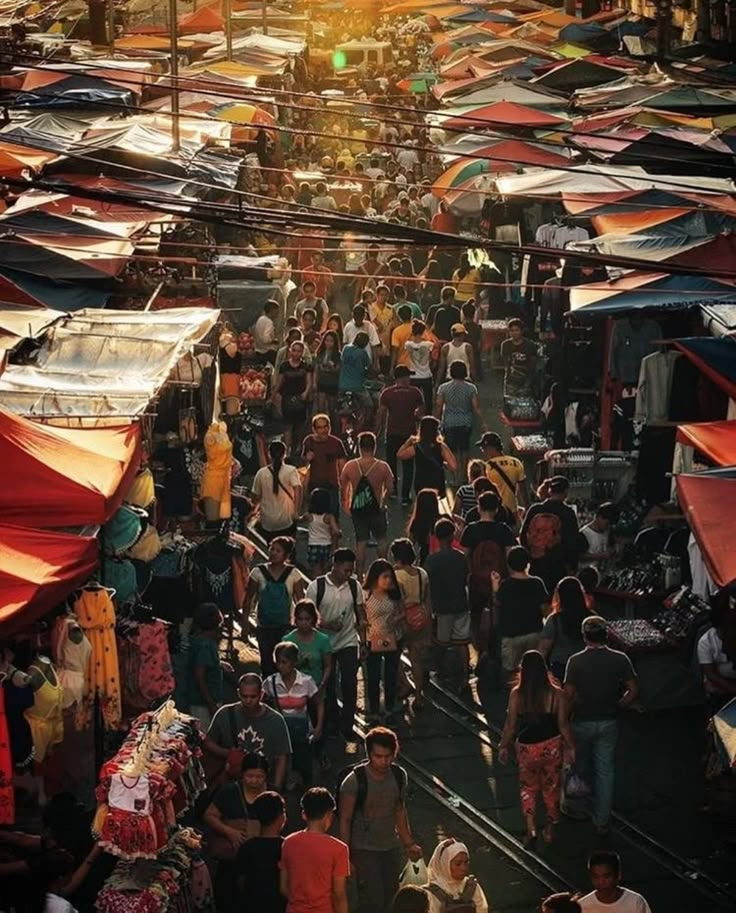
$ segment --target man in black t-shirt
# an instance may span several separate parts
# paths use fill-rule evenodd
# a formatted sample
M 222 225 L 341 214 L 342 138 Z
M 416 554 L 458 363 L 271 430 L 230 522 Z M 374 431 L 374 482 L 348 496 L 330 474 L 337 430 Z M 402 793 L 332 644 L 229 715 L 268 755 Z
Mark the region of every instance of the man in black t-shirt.
M 500 498 L 495 493 L 487 491 L 482 493 L 478 498 L 479 520 L 468 524 L 463 531 L 460 542 L 467 557 L 469 570 L 468 587 L 474 645 L 482 651 L 486 648 L 481 642 L 481 624 L 483 610 L 489 608 L 491 592 L 490 582 L 492 571 L 504 577 L 507 572 L 506 554 L 516 541 L 514 535 L 506 524 L 497 521 L 496 516 L 501 505 Z M 483 640 L 487 639 L 484 631 Z
M 444 342 L 449 342 L 452 337 L 451 329 L 454 324 L 461 323 L 461 312 L 455 301 L 456 290 L 451 285 L 441 289 L 441 303 L 431 308 L 428 313 L 427 322 L 435 336 Z
M 532 388 L 534 374 L 538 357 L 538 351 L 537 346 L 523 335 L 523 322 L 517 318 L 512 318 L 507 325 L 510 337 L 501 344 L 500 351 L 501 361 L 505 368 L 504 393 L 517 395 L 530 392 Z
M 541 578 L 529 575 L 530 555 L 524 547 L 516 546 L 510 550 L 507 559 L 510 575 L 503 581 L 499 574 L 492 574 L 493 599 L 495 614 L 496 631 L 500 639 L 502 667 L 507 675 L 514 674 L 525 651 L 537 648 L 542 631 L 544 611 L 549 600 L 548 592 Z
M 261 913 L 284 913 L 287 901 L 279 891 L 280 874 L 279 867 L 283 842 L 282 833 L 286 821 L 285 804 L 282 796 L 275 792 L 264 792 L 253 802 L 253 812 L 260 825 L 260 835 L 247 841 L 242 847 L 238 856 L 240 874 L 244 883 L 244 889 L 237 892 L 236 902 L 238 906 L 245 896 L 248 901 L 248 907 Z

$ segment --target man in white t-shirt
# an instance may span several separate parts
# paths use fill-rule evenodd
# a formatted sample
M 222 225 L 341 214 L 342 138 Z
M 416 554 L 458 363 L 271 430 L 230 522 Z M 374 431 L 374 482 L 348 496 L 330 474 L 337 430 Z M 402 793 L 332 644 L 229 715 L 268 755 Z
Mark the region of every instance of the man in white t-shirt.
M 595 566 L 599 572 L 603 572 L 609 559 L 613 558 L 614 552 L 610 542 L 610 526 L 615 518 L 615 507 L 610 501 L 602 504 L 597 508 L 594 519 L 589 523 L 582 527 L 580 531 L 587 541 L 586 553 L 581 556 L 581 561 Z
M 280 305 L 276 300 L 268 299 L 263 308 L 263 312 L 257 319 L 253 327 L 254 347 L 256 353 L 266 357 L 273 364 L 279 346 L 278 342 L 275 322 L 280 312 Z
M 359 643 L 365 637 L 366 625 L 363 590 L 354 575 L 356 558 L 355 553 L 349 548 L 339 548 L 334 552 L 332 567 L 328 573 L 311 581 L 304 596 L 315 604 L 320 615 L 320 629 L 330 637 L 334 664 L 333 673 L 327 681 L 326 710 L 328 723 L 339 720 L 339 728 L 346 741 L 352 742 L 358 740 L 354 729 L 357 700 L 357 679 L 359 664 Z M 339 674 L 343 708 L 338 712 L 336 693 L 336 680 Z
M 588 869 L 594 890 L 578 900 L 582 913 L 651 913 L 651 909 L 643 896 L 629 889 L 620 886 L 621 864 L 618 854 L 611 851 L 598 851 L 591 854 L 588 860 Z
M 346 323 L 343 332 L 343 344 L 348 345 L 353 343 L 358 333 L 363 332 L 368 335 L 370 346 L 374 349 L 380 348 L 381 343 L 375 325 L 367 320 L 367 313 L 365 307 L 361 304 L 356 304 L 352 311 L 353 319 Z
M 713 626 L 700 637 L 697 644 L 697 658 L 704 676 L 704 685 L 709 697 L 709 704 L 712 711 L 716 711 L 736 694 L 736 664 L 727 655 L 724 649 L 723 637 L 729 608 L 719 604 L 712 609 L 711 616 Z

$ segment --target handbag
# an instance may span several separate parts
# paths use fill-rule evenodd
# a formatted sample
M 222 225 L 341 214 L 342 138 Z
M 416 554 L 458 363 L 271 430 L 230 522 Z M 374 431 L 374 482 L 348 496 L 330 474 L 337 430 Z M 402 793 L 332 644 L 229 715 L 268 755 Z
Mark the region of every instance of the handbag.
M 410 602 L 405 604 L 405 621 L 408 629 L 415 633 L 419 633 L 429 626 L 431 619 L 424 603 L 423 592 L 423 578 L 421 570 L 419 570 L 419 602 Z
M 228 827 L 237 830 L 249 839 L 258 835 L 260 830 L 259 823 L 250 817 L 242 789 L 238 784 L 238 792 L 241 800 L 244 816 L 233 819 L 223 819 L 222 823 Z M 213 858 L 224 861 L 231 861 L 236 858 L 238 851 L 224 835 L 212 832 L 209 841 L 210 852 Z

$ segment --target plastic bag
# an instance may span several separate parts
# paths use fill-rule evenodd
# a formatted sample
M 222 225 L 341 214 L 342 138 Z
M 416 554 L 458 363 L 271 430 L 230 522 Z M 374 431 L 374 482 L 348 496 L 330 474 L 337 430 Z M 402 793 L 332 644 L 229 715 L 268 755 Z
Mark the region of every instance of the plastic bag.
M 565 793 L 566 797 L 573 799 L 585 798 L 591 796 L 591 790 L 589 785 L 575 769 L 574 767 L 567 768 L 565 779 Z
M 428 883 L 428 875 L 426 863 L 423 858 L 415 862 L 408 860 L 399 878 L 399 886 L 402 887 L 408 885 L 423 886 Z

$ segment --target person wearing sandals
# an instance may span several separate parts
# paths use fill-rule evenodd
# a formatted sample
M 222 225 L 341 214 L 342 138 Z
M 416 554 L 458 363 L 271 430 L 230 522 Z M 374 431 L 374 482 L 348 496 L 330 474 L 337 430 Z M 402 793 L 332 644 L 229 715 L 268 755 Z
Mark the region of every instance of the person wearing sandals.
M 499 759 L 502 764 L 507 764 L 509 748 L 514 737 L 519 768 L 520 798 L 526 825 L 525 846 L 529 846 L 537 837 L 536 814 L 537 801 L 541 793 L 546 811 L 546 823 L 542 832 L 543 840 L 549 844 L 554 840 L 554 828 L 558 821 L 562 781 L 563 741 L 570 763 L 574 763 L 575 749 L 569 719 L 569 711 L 564 694 L 557 681 L 547 669 L 543 656 L 536 650 L 528 650 L 522 657 L 516 682 L 509 695 L 506 719 L 499 748 Z

